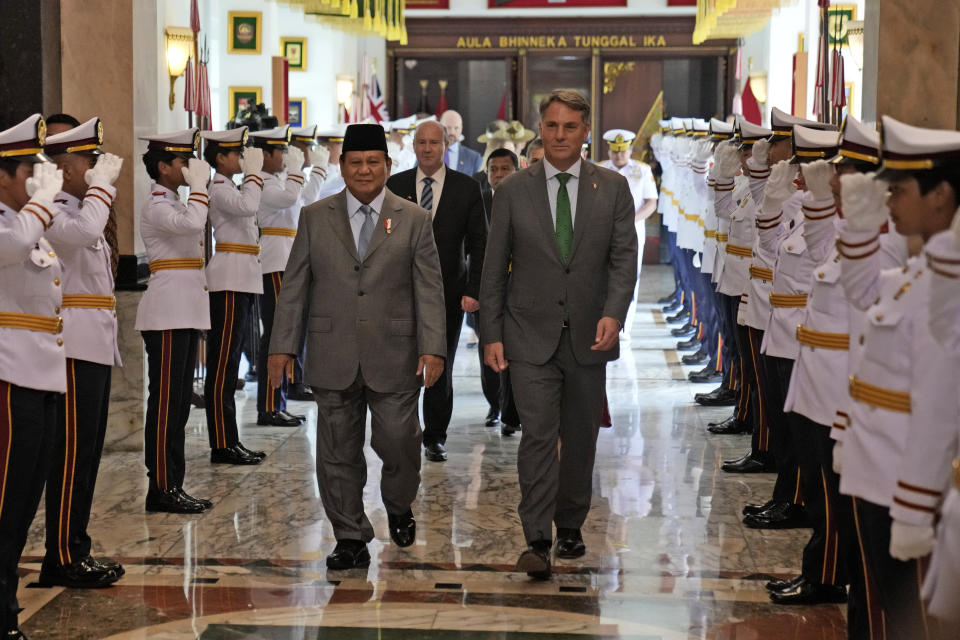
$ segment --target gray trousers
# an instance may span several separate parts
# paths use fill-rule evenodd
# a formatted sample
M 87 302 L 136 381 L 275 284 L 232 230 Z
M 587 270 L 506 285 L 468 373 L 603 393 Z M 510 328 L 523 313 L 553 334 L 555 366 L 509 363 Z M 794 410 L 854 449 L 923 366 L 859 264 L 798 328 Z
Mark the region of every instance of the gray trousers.
M 418 414 L 419 389 L 407 392 L 379 393 L 366 386 L 361 373 L 353 384 L 344 390 L 313 389 L 318 407 L 317 430 L 317 475 L 321 500 L 337 540 L 351 539 L 367 542 L 375 537 L 373 528 L 364 511 L 363 492 L 367 477 L 364 453 L 366 414 L 369 406 L 371 417 L 371 446 L 382 461 L 381 496 L 388 514 L 405 514 L 416 498 L 420 483 L 421 449 L 422 435 Z
M 537 540 L 552 540 L 552 522 L 559 528 L 581 528 L 591 505 L 593 469 L 605 386 L 605 365 L 581 365 L 576 360 L 571 346 L 569 330 L 562 333 L 557 350 L 546 364 L 537 365 L 511 360 L 509 366 L 516 404 L 523 427 L 518 454 L 518 471 L 522 498 L 518 509 L 527 543 Z

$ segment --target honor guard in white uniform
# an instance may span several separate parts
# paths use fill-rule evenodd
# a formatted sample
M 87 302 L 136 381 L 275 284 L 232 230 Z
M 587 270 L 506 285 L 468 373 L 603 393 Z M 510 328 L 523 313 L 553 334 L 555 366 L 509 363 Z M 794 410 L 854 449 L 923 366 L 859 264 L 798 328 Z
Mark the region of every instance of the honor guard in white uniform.
M 904 458 L 899 483 L 930 487 L 921 504 L 939 509 L 939 521 L 936 526 L 936 537 L 922 596 L 929 605 L 928 612 L 953 630 L 960 628 L 960 610 L 956 606 L 960 599 L 960 420 L 955 419 L 941 424 L 919 425 L 911 439 L 914 444 Z M 960 369 L 960 260 L 960 217 L 955 215 L 951 234 L 937 234 L 926 245 L 926 259 L 931 272 L 930 327 L 934 337 L 953 359 L 953 371 Z M 894 527 L 919 526 L 930 536 L 934 515 L 917 511 L 902 520 L 899 508 L 893 511 Z M 956 382 L 954 378 L 952 395 L 956 397 Z
M 300 149 L 305 158 L 303 169 L 307 181 L 302 191 L 299 206 L 301 208 L 312 204 L 320 199 L 320 194 L 327 176 L 329 165 L 330 150 L 324 145 L 317 145 L 317 124 L 312 126 L 291 128 L 291 134 L 290 145 Z M 308 173 L 306 167 L 311 167 Z
M 257 215 L 261 236 L 261 266 L 263 290 L 260 300 L 260 318 L 263 328 L 258 355 L 257 369 L 260 373 L 257 398 L 258 425 L 286 426 L 299 426 L 302 420 L 286 412 L 286 379 L 274 390 L 266 373 L 267 350 L 272 332 L 274 311 L 288 257 L 295 238 L 300 211 L 298 204 L 306 181 L 302 170 L 304 157 L 299 148 L 288 146 L 291 136 L 290 126 L 285 125 L 273 129 L 251 133 L 252 143 L 263 151 L 263 166 L 259 175 L 263 181 L 263 190 Z
M 210 329 L 209 297 L 204 268 L 204 231 L 208 216 L 210 166 L 194 155 L 199 142 L 199 131 L 195 128 L 143 138 L 148 144 L 142 160 L 152 181 L 151 194 L 142 213 L 140 231 L 147 255 L 151 274 L 147 289 L 139 303 L 135 328 L 142 334 L 148 359 L 148 394 L 145 430 L 145 462 L 150 482 L 145 504 L 147 512 L 198 513 L 213 505 L 209 501 L 192 497 L 183 490 L 185 425 L 189 416 L 200 331 Z M 178 196 L 178 188 L 189 185 L 190 195 L 185 205 Z
M 204 156 L 215 172 L 209 191 L 209 220 L 213 228 L 214 252 L 206 269 L 206 275 L 210 309 L 210 329 L 207 333 L 206 346 L 207 373 L 204 388 L 205 409 L 212 463 L 231 464 L 259 464 L 266 455 L 262 452 L 249 450 L 240 442 L 234 398 L 244 337 L 249 331 L 255 297 L 263 292 L 260 259 L 259 232 L 256 221 L 264 182 L 259 173 L 263 163 L 263 152 L 259 149 L 246 149 L 249 129 L 245 126 L 225 131 L 200 133 L 206 141 Z M 244 176 L 239 191 L 232 178 L 241 172 Z
M 345 131 L 347 125 L 339 124 L 317 132 L 317 140 L 328 152 L 328 163 L 326 169 L 326 178 L 317 196 L 317 200 L 322 199 L 341 192 L 346 187 L 340 172 L 340 158 Z
M 646 234 L 645 227 L 646 219 L 655 211 L 658 195 L 654 176 L 649 165 L 632 158 L 634 133 L 623 129 L 612 129 L 605 132 L 603 138 L 608 144 L 608 159 L 598 165 L 618 172 L 626 178 L 633 196 L 636 213 L 635 222 L 639 245 L 638 282 L 634 295 L 634 303 L 630 307 L 621 337 L 629 340 L 635 314 L 635 303 L 637 299 L 639 286 L 639 275 L 642 263 L 643 246 Z
M 866 312 L 859 338 L 864 344 L 850 381 L 850 422 L 845 431 L 841 452 L 841 492 L 853 497 L 855 520 L 867 587 L 873 634 L 882 623 L 888 638 L 927 638 L 929 626 L 920 596 L 922 571 L 933 542 L 932 522 L 949 481 L 944 425 L 957 423 L 956 362 L 930 331 L 930 269 L 924 256 L 911 257 L 902 268 L 881 270 L 881 227 L 888 221 L 880 203 L 888 188 L 890 216 L 897 230 L 904 235 L 920 234 L 925 242 L 949 228 L 960 200 L 960 132 L 914 128 L 884 116 L 882 120 L 882 168 L 880 184 L 856 175 L 842 177 L 843 202 L 860 199 L 878 204 L 845 210 L 845 224 L 840 234 L 841 278 L 850 302 Z
M 116 193 L 113 185 L 119 175 L 123 159 L 102 152 L 103 130 L 100 120 L 95 117 L 76 127 L 48 137 L 43 150 L 62 170 L 63 186 L 55 201 L 61 212 L 45 235 L 63 264 L 61 315 L 64 319 L 64 343 L 67 383 L 66 393 L 58 397 L 58 429 L 46 491 L 46 553 L 40 573 L 41 584 L 92 588 L 107 586 L 123 576 L 124 569 L 116 562 L 96 560 L 90 556 L 91 542 L 87 530 L 107 424 L 112 366 L 121 366 L 117 337 L 117 324 L 110 248 L 103 234 Z
M 22 638 L 17 619 L 19 608 L 16 595 L 19 581 L 18 565 L 53 459 L 58 397 L 66 391 L 66 356 L 62 331 L 62 269 L 60 260 L 43 235 L 60 213 L 53 201 L 62 186 L 62 174 L 42 152 L 46 130 L 44 120 L 37 114 L 0 133 L 0 440 L 4 445 L 0 450 L 0 540 L 0 629 L 6 638 Z

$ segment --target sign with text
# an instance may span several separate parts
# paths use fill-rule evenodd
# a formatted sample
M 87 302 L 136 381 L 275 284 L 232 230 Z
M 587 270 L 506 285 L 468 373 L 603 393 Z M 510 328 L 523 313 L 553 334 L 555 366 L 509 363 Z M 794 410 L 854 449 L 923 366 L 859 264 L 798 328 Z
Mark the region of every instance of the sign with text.
M 457 36 L 456 49 L 521 49 L 610 48 L 626 48 L 667 47 L 667 41 L 663 34 L 644 34 L 630 35 L 609 34 L 605 35 L 539 35 Z
M 495 9 L 524 8 L 590 7 L 623 7 L 627 6 L 627 0 L 488 0 L 488 8 Z

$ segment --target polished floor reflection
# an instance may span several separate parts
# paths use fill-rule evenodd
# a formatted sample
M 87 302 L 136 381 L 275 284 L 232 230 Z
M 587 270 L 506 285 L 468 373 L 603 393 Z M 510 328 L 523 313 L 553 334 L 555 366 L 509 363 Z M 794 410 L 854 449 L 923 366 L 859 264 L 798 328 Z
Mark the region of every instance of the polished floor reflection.
M 789 609 L 768 603 L 763 581 L 796 573 L 808 530 L 758 531 L 742 528 L 738 512 L 746 501 L 766 501 L 772 487 L 773 475 L 731 476 L 718 471 L 720 460 L 737 456 L 750 445 L 746 436 L 710 436 L 705 422 L 729 416 L 729 410 L 697 407 L 693 393 L 710 389 L 687 383 L 654 300 L 667 290 L 668 272 L 664 267 L 645 268 L 637 322 L 621 359 L 608 368 L 608 393 L 615 427 L 600 432 L 592 511 L 584 529 L 588 555 L 576 561 L 558 561 L 552 581 L 537 583 L 511 570 L 523 543 L 516 507 L 519 499 L 515 462 L 518 439 L 482 425 L 487 408 L 480 392 L 477 352 L 462 342 L 455 368 L 455 410 L 446 463 L 424 462 L 422 487 L 415 508 L 419 535 L 414 546 L 400 550 L 390 542 L 378 488 L 379 462 L 368 448 L 369 478 L 364 500 L 379 537 L 370 546 L 373 561 L 368 571 L 327 572 L 323 560 L 336 544 L 319 502 L 313 467 L 315 407 L 294 402 L 293 407 L 308 414 L 308 424 L 299 428 L 255 427 L 255 386 L 236 394 L 243 416 L 242 439 L 247 446 L 269 452 L 260 467 L 210 466 L 203 412 L 193 411 L 187 437 L 187 491 L 214 500 L 215 508 L 199 516 L 144 513 L 146 482 L 140 453 L 107 453 L 102 464 L 91 527 L 96 555 L 114 556 L 125 564 L 128 574 L 112 588 L 96 591 L 39 588 L 35 583 L 43 548 L 42 511 L 36 518 L 21 567 L 21 622 L 31 638 L 283 639 L 352 638 L 387 640 L 591 638 L 746 640 L 756 638 L 833 640 L 845 637 L 844 610 L 836 605 Z

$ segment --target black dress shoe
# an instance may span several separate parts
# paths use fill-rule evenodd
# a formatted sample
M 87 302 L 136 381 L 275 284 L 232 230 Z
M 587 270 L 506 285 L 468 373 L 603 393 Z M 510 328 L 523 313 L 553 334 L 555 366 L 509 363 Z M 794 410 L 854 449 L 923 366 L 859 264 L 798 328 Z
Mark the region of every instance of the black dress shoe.
M 585 547 L 580 529 L 562 528 L 558 527 L 557 532 L 556 553 L 557 557 L 567 559 L 579 558 L 585 554 Z
M 695 336 L 685 341 L 677 342 L 676 349 L 678 351 L 697 351 L 702 347 L 701 342 Z
M 500 422 L 500 418 L 499 411 L 493 408 L 488 411 L 485 421 L 485 427 L 492 427 L 497 426 Z
M 416 535 L 416 522 L 413 515 L 412 510 L 408 510 L 405 514 L 395 515 L 388 513 L 388 520 L 390 536 L 394 543 L 399 547 L 408 547 L 414 543 Z
M 191 404 L 196 407 L 201 409 L 205 408 L 205 400 L 203 396 L 195 392 L 191 392 Z
M 161 491 L 151 487 L 148 491 L 145 503 L 145 510 L 148 512 L 161 512 L 191 514 L 200 513 L 205 510 L 200 504 L 183 500 L 176 489 Z
M 339 540 L 337 543 L 333 552 L 326 557 L 326 564 L 328 568 L 336 570 L 344 570 L 357 568 L 368 567 L 370 563 L 370 556 L 365 543 L 359 540 Z
M 722 388 L 706 394 L 696 394 L 695 401 L 702 406 L 735 406 L 737 402 L 737 395 L 735 391 Z
M 712 433 L 720 435 L 728 435 L 748 433 L 752 431 L 751 427 L 745 422 L 738 420 L 732 416 L 718 425 L 708 426 L 707 430 Z
M 743 473 L 747 474 L 754 473 L 774 473 L 776 470 L 774 465 L 757 459 L 748 454 L 746 457 L 736 461 L 730 461 L 724 462 L 721 466 L 721 470 L 730 473 Z
M 287 391 L 287 397 L 289 400 L 304 401 L 313 401 L 315 398 L 312 389 L 301 383 L 290 385 Z
M 501 436 L 512 436 L 516 431 L 520 430 L 520 425 L 511 425 L 505 422 L 501 422 Z
M 659 299 L 658 298 L 657 304 L 663 305 L 672 303 L 679 300 L 678 295 L 676 291 L 675 291 L 670 294 Z
M 18 627 L 11 628 L 13 629 L 8 629 L 2 637 L 3 640 L 30 640 Z
M 262 459 L 266 459 L 266 453 L 262 451 L 251 450 L 245 447 L 242 443 L 238 442 L 237 447 L 249 455 Z
M 805 580 L 802 575 L 798 575 L 787 580 L 779 579 L 773 579 L 764 584 L 765 588 L 770 592 L 779 591 L 792 588 Z
M 198 504 L 205 510 L 212 508 L 213 504 L 210 500 L 195 497 L 185 492 L 180 486 L 175 489 L 178 492 L 181 499 L 186 502 L 193 502 Z
M 92 566 L 99 568 L 105 571 L 111 571 L 119 578 L 125 575 L 125 569 L 120 563 L 110 559 L 104 558 L 100 559 L 88 556 L 83 560 Z
M 99 567 L 83 558 L 68 565 L 43 562 L 38 582 L 43 586 L 59 586 L 91 589 L 108 587 L 120 578 L 112 571 Z
M 731 416 L 721 421 L 711 421 L 707 423 L 708 427 L 721 426 L 725 425 L 735 418 L 733 414 Z M 696 394 L 695 398 L 704 395 L 702 394 Z
M 300 422 L 298 419 L 278 411 L 258 413 L 257 425 L 264 426 L 272 426 L 295 427 L 300 426 Z
M 681 310 L 676 315 L 670 316 L 665 319 L 668 324 L 680 324 L 685 322 L 689 320 L 690 316 L 690 312 L 685 310 Z
M 251 465 L 256 465 L 261 463 L 262 459 L 248 454 L 235 445 L 234 447 L 213 449 L 211 451 L 210 458 L 210 462 L 214 464 Z
M 426 459 L 435 462 L 443 462 L 447 460 L 447 454 L 444 445 L 440 443 L 431 443 L 424 446 L 424 451 Z
M 777 503 L 773 507 L 757 514 L 745 516 L 742 523 L 746 526 L 755 529 L 775 529 L 804 528 L 809 527 L 809 522 L 802 507 L 788 503 Z
M 664 305 L 661 310 L 663 314 L 674 314 L 683 308 L 679 301 L 674 301 L 674 302 Z
M 688 322 L 680 327 L 675 328 L 670 331 L 671 335 L 675 337 L 690 337 L 695 335 L 697 330 L 695 326 L 694 326 Z
M 841 585 L 825 585 L 812 583 L 804 579 L 791 587 L 770 593 L 770 598 L 773 603 L 784 605 L 810 605 L 830 603 L 837 604 L 847 602 L 847 589 Z
M 741 512 L 743 516 L 757 514 L 771 508 L 776 503 L 772 498 L 763 504 L 749 504 L 744 506 Z
M 298 423 L 303 424 L 306 420 L 306 414 L 297 414 L 289 412 L 285 410 L 280 410 L 278 413 L 282 416 L 288 419 L 298 420 Z
M 246 374 L 245 373 L 244 379 L 248 382 L 257 382 L 257 372 L 255 368 L 250 368 Z
M 521 572 L 526 572 L 529 577 L 539 580 L 548 580 L 551 574 L 550 552 L 552 545 L 549 540 L 538 540 L 528 544 L 527 550 L 522 552 L 517 562 L 516 571 Z
M 701 350 L 696 351 L 696 352 L 682 356 L 681 361 L 684 365 L 698 365 L 709 361 L 709 355 Z
M 710 365 L 699 371 L 693 372 L 688 375 L 688 381 L 695 383 L 717 383 L 723 381 L 723 376 L 722 372 L 716 371 L 715 367 L 709 366 Z
M 238 378 L 236 384 L 236 390 L 243 390 L 245 387 L 246 382 L 244 378 Z

